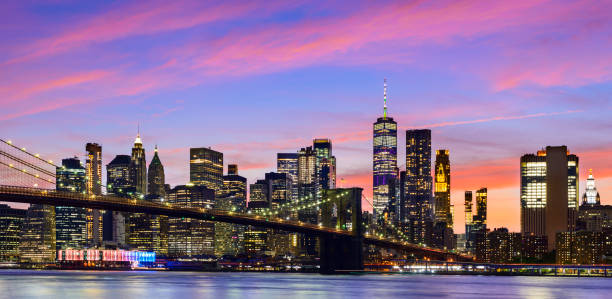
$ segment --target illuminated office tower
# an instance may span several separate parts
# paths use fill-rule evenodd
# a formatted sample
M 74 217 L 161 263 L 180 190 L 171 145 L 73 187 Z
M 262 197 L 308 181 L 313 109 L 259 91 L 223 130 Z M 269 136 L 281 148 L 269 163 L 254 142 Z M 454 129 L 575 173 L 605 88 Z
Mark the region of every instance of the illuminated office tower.
M 290 199 L 293 203 L 298 200 L 298 153 L 277 153 L 277 173 L 286 173 L 291 181 L 291 186 Z
M 106 165 L 107 173 L 107 193 L 114 196 L 128 198 L 136 198 L 136 188 L 131 184 L 130 171 L 131 157 L 128 155 L 117 155 L 110 163 Z M 104 214 L 104 241 L 114 243 L 118 246 L 123 247 L 127 244 L 126 212 L 108 211 Z
M 317 184 L 319 189 L 330 189 L 335 188 L 336 178 L 336 160 L 332 153 L 332 144 L 330 139 L 322 139 L 318 138 L 313 140 L 313 149 L 315 153 L 316 157 L 315 167 L 317 174 Z
M 56 249 L 84 249 L 87 245 L 87 223 L 86 219 L 87 213 L 87 208 L 75 207 L 55 206 L 56 224 Z M 73 192 L 82 194 L 86 192 L 86 173 L 85 169 L 81 164 L 78 158 L 62 159 L 62 166 L 56 169 L 56 190 L 61 191 Z
M 465 223 L 465 232 L 466 244 L 465 246 L 468 251 L 473 251 L 473 241 L 471 237 L 472 225 L 473 216 L 472 214 L 473 200 L 473 196 L 472 191 L 465 191 L 464 209 Z
M 0 262 L 19 262 L 19 248 L 23 225 L 26 215 L 26 210 L 20 209 L 16 209 L 4 204 L 0 204 L 0 233 L 0 258 Z
M 228 164 L 228 175 L 223 176 L 223 184 L 222 193 L 215 200 L 215 209 L 239 212 L 246 212 L 247 184 L 247 179 L 239 175 L 237 165 L 233 164 Z M 244 246 L 244 238 L 245 226 L 241 225 L 218 222 L 214 222 L 215 239 L 214 252 L 217 257 L 221 257 L 224 255 L 230 255 L 235 256 L 243 252 Z
M 190 148 L 190 182 L 195 185 L 202 185 L 217 192 L 220 192 L 223 185 L 223 153 L 215 151 L 209 148 Z
M 173 258 L 194 256 L 201 255 L 214 255 L 214 222 L 189 218 L 169 218 L 168 245 L 168 255 Z M 213 207 L 215 198 L 215 191 L 204 186 L 190 185 L 178 185 L 167 193 L 167 199 L 170 204 L 177 207 L 192 208 L 205 208 L 209 209 Z
M 265 174 L 265 180 L 269 189 L 268 194 L 268 201 L 272 210 L 279 210 L 280 206 L 289 203 L 292 182 L 288 176 L 284 173 L 269 172 Z M 267 240 L 266 247 L 271 253 L 271 255 L 283 255 L 295 252 L 296 248 L 291 247 L 291 242 L 293 234 L 283 231 L 271 229 L 267 229 Z M 286 218 L 290 216 L 289 212 L 285 210 L 278 214 L 278 217 Z
M 312 147 L 301 148 L 298 154 L 298 193 L 300 203 L 304 204 L 316 202 L 318 189 L 317 186 L 316 155 L 312 148 Z M 317 255 L 317 238 L 313 236 L 302 235 L 300 238 L 300 247 L 307 255 Z M 318 212 L 317 208 L 313 206 L 312 208 L 306 208 L 298 210 L 298 220 L 307 223 L 318 224 Z
M 594 177 L 592 171 L 592 169 L 589 169 L 589 173 L 588 178 L 586 183 L 585 192 L 583 196 L 583 198 L 582 205 L 599 206 L 600 204 L 600 196 L 595 186 L 595 182 Z
M 87 143 L 86 146 L 87 157 L 86 164 L 86 174 L 87 178 L 86 189 L 87 194 L 100 195 L 102 194 L 101 189 L 102 167 L 102 147 L 96 143 Z M 95 209 L 87 209 L 87 242 L 89 247 L 93 247 L 100 246 L 102 242 L 103 232 L 103 211 Z
M 452 228 L 453 226 L 450 210 L 450 168 L 449 151 L 444 149 L 436 151 L 435 174 L 435 223 L 443 222 L 446 223 L 447 227 Z
M 406 161 L 405 198 L 404 202 L 407 206 L 404 210 L 407 214 L 403 215 L 404 221 L 407 221 L 408 234 L 412 242 L 419 244 L 431 244 L 432 216 L 432 188 L 431 165 L 431 131 L 427 129 L 419 130 L 406 130 Z
M 55 260 L 56 241 L 55 218 L 55 210 L 53 206 L 36 204 L 32 204 L 28 209 L 22 230 L 21 239 L 19 248 L 20 254 L 20 263 L 49 263 Z
M 548 251 L 554 250 L 555 246 L 556 234 L 560 232 L 572 231 L 575 229 L 578 205 L 578 156 L 569 153 L 566 146 L 547 146 L 546 149 L 538 151 L 537 155 L 531 154 L 523 155 L 520 160 L 521 178 L 521 232 L 525 235 L 546 236 L 548 241 Z
M 160 252 L 160 241 L 159 237 L 160 231 L 158 217 L 154 215 L 142 213 L 130 213 L 128 219 L 127 244 L 133 249 L 143 251 L 151 251 Z M 135 189 L 135 198 L 138 200 L 148 200 L 147 195 L 147 176 L 146 153 L 139 133 L 138 133 L 133 146 L 129 168 L 130 180 L 132 185 Z
M 373 125 L 373 195 L 374 215 L 378 217 L 378 213 L 382 213 L 389 208 L 389 202 L 395 202 L 395 193 L 398 173 L 397 166 L 397 124 L 392 118 L 387 116 L 387 85 L 385 79 L 384 88 L 384 103 L 383 116 L 378 118 Z
M 473 215 L 472 221 L 471 238 L 473 242 L 474 247 L 477 258 L 482 261 L 486 261 L 486 257 L 488 256 L 487 231 L 487 201 L 488 195 L 487 188 L 482 188 L 476 191 L 476 208 L 477 214 Z

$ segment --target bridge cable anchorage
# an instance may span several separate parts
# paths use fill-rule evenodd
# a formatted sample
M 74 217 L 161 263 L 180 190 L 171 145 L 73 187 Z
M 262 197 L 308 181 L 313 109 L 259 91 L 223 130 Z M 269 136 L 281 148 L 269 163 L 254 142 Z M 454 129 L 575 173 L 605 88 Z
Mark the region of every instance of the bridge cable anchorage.
M 41 158 L 38 154 L 34 154 L 30 153 L 24 148 L 20 148 L 14 145 L 13 145 L 11 141 L 6 141 L 2 139 L 0 139 L 0 142 L 4 144 L 8 145 L 13 148 L 21 151 L 29 155 L 30 156 L 35 158 L 39 160 L 55 167 L 61 167 L 59 166 L 54 164 L 52 160 L 45 160 Z

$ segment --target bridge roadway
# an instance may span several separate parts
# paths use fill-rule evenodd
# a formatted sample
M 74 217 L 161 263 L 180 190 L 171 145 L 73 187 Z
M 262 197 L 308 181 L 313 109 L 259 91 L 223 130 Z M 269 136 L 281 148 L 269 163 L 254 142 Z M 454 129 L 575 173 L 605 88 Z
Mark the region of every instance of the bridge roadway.
M 136 213 L 143 213 L 173 217 L 181 217 L 263 227 L 324 237 L 334 236 L 343 237 L 355 237 L 351 231 L 325 227 L 318 225 L 296 221 L 285 220 L 280 218 L 271 218 L 258 215 L 247 214 L 213 209 L 176 207 L 166 203 L 156 203 L 142 200 L 130 199 L 105 195 L 92 195 L 44 189 L 0 185 L 0 201 L 34 204 L 42 204 L 56 206 L 69 206 Z M 363 238 L 363 243 L 388 248 L 397 249 L 408 253 L 421 254 L 437 260 L 472 261 L 471 257 L 465 256 L 450 252 L 420 246 L 413 244 L 366 234 Z

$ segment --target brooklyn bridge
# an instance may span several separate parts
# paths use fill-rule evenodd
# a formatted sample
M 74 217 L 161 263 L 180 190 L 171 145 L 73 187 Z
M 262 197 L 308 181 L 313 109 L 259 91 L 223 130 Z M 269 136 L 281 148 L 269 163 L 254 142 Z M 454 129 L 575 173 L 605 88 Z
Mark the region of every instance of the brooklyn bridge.
M 362 201 L 363 197 L 361 188 L 340 188 L 323 190 L 319 200 L 301 199 L 293 203 L 288 203 L 277 209 L 269 209 L 259 213 L 236 212 L 211 208 L 197 208 L 177 207 L 167 203 L 157 203 L 139 199 L 130 199 L 108 195 L 99 195 L 60 191 L 55 190 L 55 170 L 58 166 L 51 161 L 45 160 L 23 148 L 15 147 L 10 141 L 0 140 L 0 202 L 6 202 L 60 206 L 67 206 L 133 213 L 143 213 L 181 218 L 188 218 L 269 228 L 298 233 L 319 238 L 320 273 L 334 273 L 340 271 L 358 271 L 364 268 L 364 247 L 369 245 L 390 249 L 424 259 L 439 261 L 468 262 L 473 260 L 472 257 L 408 242 L 401 230 L 390 223 L 385 223 L 375 231 L 366 230 L 362 217 Z M 303 222 L 280 217 L 282 210 L 296 210 L 315 207 L 321 211 L 321 222 L 317 224 Z

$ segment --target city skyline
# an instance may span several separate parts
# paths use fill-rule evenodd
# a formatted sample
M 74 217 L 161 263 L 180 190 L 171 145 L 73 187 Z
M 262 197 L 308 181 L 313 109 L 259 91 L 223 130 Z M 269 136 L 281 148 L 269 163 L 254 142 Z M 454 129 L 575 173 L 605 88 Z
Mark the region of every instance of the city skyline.
M 1 30 L 0 79 L 2 137 L 57 162 L 76 155 L 84 162 L 84 143 L 95 142 L 104 146 L 102 164 L 107 165 L 116 155 L 129 153 L 139 123 L 149 163 L 156 143 L 165 168 L 167 182 L 174 186 L 188 183 L 189 147 L 210 147 L 224 154 L 224 164 L 236 164 L 251 184 L 276 168 L 276 153 L 295 152 L 318 138 L 331 138 L 337 160 L 338 186 L 360 186 L 371 199 L 372 123 L 382 114 L 382 78 L 389 79 L 388 112 L 398 124 L 398 166 L 405 167 L 405 129 L 432 128 L 432 151 L 449 148 L 453 179 L 451 199 L 455 209 L 455 231 L 463 232 L 463 192 L 488 187 L 488 226 L 520 231 L 520 156 L 550 145 L 567 145 L 580 159 L 579 192 L 582 197 L 589 168 L 593 170 L 603 205 L 612 203 L 612 171 L 610 134 L 610 60 L 610 21 L 602 9 L 575 2 L 547 6 L 545 2 L 504 4 L 504 10 L 495 3 L 464 5 L 428 5 L 383 3 L 375 8 L 362 3 L 350 8 L 334 3 L 319 8 L 307 4 L 285 5 L 281 3 L 267 4 L 265 12 L 253 18 L 254 7 L 244 5 L 237 9 L 215 4 L 208 18 L 197 18 L 197 3 L 177 5 L 150 3 L 151 16 L 139 12 L 138 4 L 70 4 L 59 19 L 51 17 L 58 10 L 38 4 L 22 7 L 7 3 L 2 15 L 20 37 Z M 216 45 L 203 56 L 197 55 L 203 41 Z M 100 28 L 109 17 L 124 25 Z M 241 25 L 264 20 L 253 28 L 240 33 Z M 402 13 L 414 13 L 416 20 L 392 18 Z M 370 19 L 375 28 L 350 27 Z M 264 47 L 269 53 L 254 52 L 248 43 Z M 199 68 L 190 68 L 187 64 L 200 61 Z M 168 22 L 153 23 L 160 17 Z M 18 21 L 27 15 L 29 22 Z

